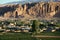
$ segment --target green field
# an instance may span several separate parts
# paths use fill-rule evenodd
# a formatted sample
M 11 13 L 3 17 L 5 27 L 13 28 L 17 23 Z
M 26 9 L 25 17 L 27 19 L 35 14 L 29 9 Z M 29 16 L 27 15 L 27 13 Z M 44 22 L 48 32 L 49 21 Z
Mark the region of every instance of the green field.
M 5 33 L 0 35 L 0 40 L 36 40 L 34 37 L 33 39 L 29 33 Z
M 35 38 L 38 40 L 60 40 L 60 38 Z
M 34 35 L 39 35 L 50 36 L 60 36 L 60 32 L 43 32 L 41 33 L 37 33 Z
M 31 37 L 31 34 L 29 33 L 5 33 L 1 34 L 0 32 L 0 40 L 60 40 L 60 38 L 37 38 Z

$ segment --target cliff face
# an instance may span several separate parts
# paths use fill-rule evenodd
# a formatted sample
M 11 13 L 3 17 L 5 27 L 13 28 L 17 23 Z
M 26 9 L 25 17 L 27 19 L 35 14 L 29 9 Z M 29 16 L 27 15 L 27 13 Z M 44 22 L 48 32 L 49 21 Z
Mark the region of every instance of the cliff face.
M 30 3 L 22 5 L 19 4 L 15 5 L 7 5 L 3 7 L 0 7 L 0 16 L 2 16 L 8 18 L 12 17 L 15 18 L 35 18 L 33 17 L 37 18 L 40 17 L 45 18 L 58 17 L 60 17 L 59 14 L 60 16 L 60 2 L 51 2 L 47 3 L 49 2 L 43 2 L 45 3 L 41 2 L 40 2 L 38 3 Z

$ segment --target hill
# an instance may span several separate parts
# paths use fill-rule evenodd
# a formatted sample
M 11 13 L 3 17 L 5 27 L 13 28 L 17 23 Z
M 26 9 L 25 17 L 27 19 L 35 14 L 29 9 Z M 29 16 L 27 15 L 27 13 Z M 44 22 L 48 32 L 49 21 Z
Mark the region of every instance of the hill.
M 60 15 L 60 5 L 59 7 L 60 3 L 60 2 L 35 2 L 37 3 L 33 2 L 35 3 L 27 3 L 22 5 L 20 4 L 14 4 L 8 5 L 1 7 L 0 8 L 0 15 L 1 17 L 10 18 L 23 18 L 27 19 L 28 17 L 28 19 L 39 18 L 39 17 L 42 18 L 48 18 L 57 17 L 58 18 L 59 17 L 60 19 L 59 13 Z

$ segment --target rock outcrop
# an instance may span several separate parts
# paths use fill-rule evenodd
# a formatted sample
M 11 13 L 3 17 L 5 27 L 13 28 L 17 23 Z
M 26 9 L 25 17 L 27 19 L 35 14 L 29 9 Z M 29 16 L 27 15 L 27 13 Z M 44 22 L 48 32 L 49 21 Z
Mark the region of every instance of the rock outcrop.
M 40 17 L 45 18 L 58 17 L 60 17 L 60 2 L 39 2 L 37 3 L 29 3 L 21 5 L 19 4 L 14 5 L 16 4 L 12 5 L 7 5 L 3 7 L 0 7 L 0 16 L 8 18 L 12 18 L 10 17 L 15 18 L 30 18 L 28 19 L 32 18 L 36 18 Z

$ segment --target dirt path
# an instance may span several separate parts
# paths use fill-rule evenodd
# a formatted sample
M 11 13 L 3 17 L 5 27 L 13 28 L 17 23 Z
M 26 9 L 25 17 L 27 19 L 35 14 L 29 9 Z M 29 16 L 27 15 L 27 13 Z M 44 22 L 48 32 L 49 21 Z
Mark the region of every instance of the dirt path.
M 33 37 L 44 38 L 60 38 L 60 36 L 44 36 L 34 35 L 36 36 L 31 36 Z

